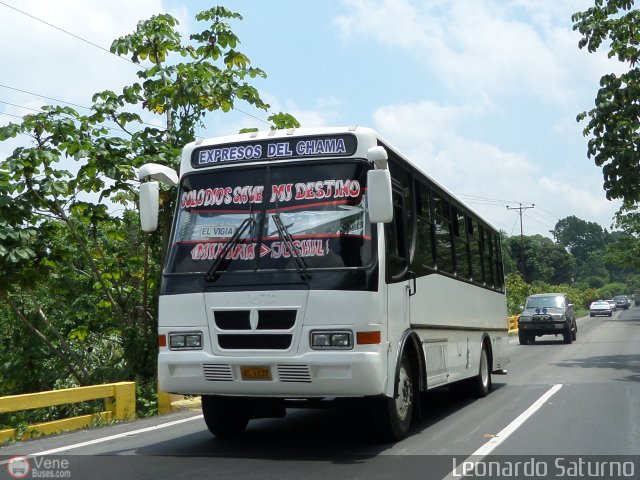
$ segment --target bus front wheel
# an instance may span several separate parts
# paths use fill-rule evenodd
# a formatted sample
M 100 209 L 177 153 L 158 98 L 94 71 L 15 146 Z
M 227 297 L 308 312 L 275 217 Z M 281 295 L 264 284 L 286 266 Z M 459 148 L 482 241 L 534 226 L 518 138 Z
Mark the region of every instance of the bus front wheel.
M 202 395 L 202 410 L 205 422 L 210 432 L 218 437 L 225 438 L 238 435 L 244 431 L 249 421 L 250 407 L 249 400 L 241 397 L 228 397 L 222 396 Z
M 372 399 L 372 419 L 377 426 L 381 439 L 385 441 L 398 441 L 404 439 L 408 435 L 411 424 L 415 402 L 416 389 L 415 378 L 411 363 L 408 356 L 405 353 L 402 357 L 397 379 L 398 383 L 396 398 L 380 397 Z

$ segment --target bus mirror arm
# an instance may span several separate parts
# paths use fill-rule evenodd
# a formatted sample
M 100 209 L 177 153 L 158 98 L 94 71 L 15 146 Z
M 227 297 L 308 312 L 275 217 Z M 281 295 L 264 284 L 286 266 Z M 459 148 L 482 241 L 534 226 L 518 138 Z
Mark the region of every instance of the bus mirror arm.
M 149 163 L 141 166 L 138 172 L 138 178 L 141 180 L 148 179 L 155 180 L 173 186 L 178 186 L 178 176 L 175 170 L 163 165 L 153 163 Z

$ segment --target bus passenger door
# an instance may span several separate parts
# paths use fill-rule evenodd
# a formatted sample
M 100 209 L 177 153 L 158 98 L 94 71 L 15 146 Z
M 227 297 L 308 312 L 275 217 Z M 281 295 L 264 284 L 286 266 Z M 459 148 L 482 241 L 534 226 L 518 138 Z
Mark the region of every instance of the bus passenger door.
M 409 234 L 406 211 L 408 204 L 405 193 L 401 186 L 393 182 L 393 199 L 394 217 L 392 222 L 385 225 L 386 248 L 385 249 L 386 264 L 387 306 L 388 330 L 388 341 L 392 347 L 390 359 L 394 362 L 389 367 L 394 369 L 397 356 L 396 348 L 403 333 L 411 324 L 410 298 L 415 292 L 415 280 L 409 271 L 410 260 L 409 255 Z

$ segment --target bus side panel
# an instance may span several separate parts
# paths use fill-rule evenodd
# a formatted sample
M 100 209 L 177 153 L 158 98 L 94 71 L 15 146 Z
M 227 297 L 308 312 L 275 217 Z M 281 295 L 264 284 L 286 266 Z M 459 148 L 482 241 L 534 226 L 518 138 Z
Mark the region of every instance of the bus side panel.
M 419 332 L 427 358 L 428 377 L 436 375 L 439 383 L 446 383 L 473 376 L 478 373 L 480 352 L 484 335 L 489 335 L 494 356 L 493 369 L 503 368 L 507 360 L 504 356 L 506 349 L 504 345 L 508 342 L 506 307 L 503 294 L 438 274 L 431 274 L 416 279 L 416 294 L 410 297 L 411 326 Z

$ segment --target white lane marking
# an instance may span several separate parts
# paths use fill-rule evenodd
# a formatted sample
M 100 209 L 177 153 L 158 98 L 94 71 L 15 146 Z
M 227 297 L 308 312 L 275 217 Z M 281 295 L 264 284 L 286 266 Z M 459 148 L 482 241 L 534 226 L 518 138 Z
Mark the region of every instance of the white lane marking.
M 496 447 L 502 443 L 537 411 L 542 407 L 547 400 L 563 387 L 562 383 L 554 385 L 526 410 L 515 419 L 495 436 L 464 460 L 463 463 L 474 463 L 478 462 L 491 453 Z M 454 469 L 442 480 L 450 480 L 462 478 L 463 476 Z
M 203 418 L 203 414 L 157 425 L 136 430 L 129 431 L 118 434 L 70 445 L 49 450 L 18 456 L 30 458 L 38 456 L 50 455 L 87 446 L 106 442 L 143 433 L 154 431 Z M 0 466 L 9 463 L 12 459 L 0 461 Z

